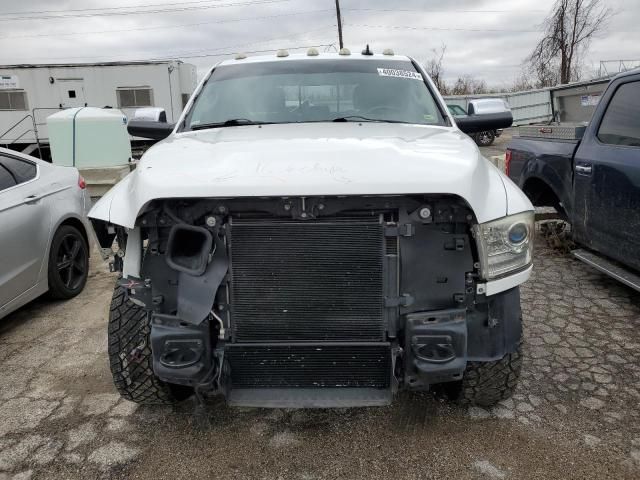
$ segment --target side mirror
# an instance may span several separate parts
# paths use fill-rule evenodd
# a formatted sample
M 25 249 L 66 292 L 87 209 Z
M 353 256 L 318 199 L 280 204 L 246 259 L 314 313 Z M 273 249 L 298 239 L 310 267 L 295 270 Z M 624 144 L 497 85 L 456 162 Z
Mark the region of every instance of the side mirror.
M 459 128 L 465 133 L 469 134 L 492 130 L 496 130 L 510 127 L 513 122 L 513 117 L 510 109 L 507 103 L 501 98 L 481 98 L 469 101 L 468 110 L 468 116 L 464 117 L 456 117 L 455 120 Z
M 456 117 L 455 121 L 460 130 L 467 134 L 507 128 L 511 126 L 513 122 L 513 117 L 511 111 L 505 111 L 507 112 L 484 114 L 477 114 L 464 117 Z
M 128 133 L 133 136 L 155 140 L 163 140 L 171 134 L 176 124 L 172 124 L 145 120 L 130 120 L 127 126 Z
M 166 112 L 164 108 L 156 107 L 143 107 L 135 109 L 132 120 L 141 121 L 149 121 L 166 123 L 167 121 Z

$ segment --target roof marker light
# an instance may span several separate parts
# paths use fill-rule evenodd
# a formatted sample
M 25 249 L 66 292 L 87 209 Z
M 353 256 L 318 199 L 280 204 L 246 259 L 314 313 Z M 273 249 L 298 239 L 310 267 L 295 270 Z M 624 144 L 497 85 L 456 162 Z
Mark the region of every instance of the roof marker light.
M 247 58 L 247 54 L 243 53 L 240 53 L 236 55 L 235 60 L 242 60 Z
M 313 48 L 309 48 L 307 52 L 307 56 L 318 56 L 319 54 L 318 50 L 317 49 L 312 47 Z
M 390 56 L 394 56 L 394 50 L 389 48 L 388 48 L 383 51 L 383 55 Z
M 282 58 L 287 57 L 289 56 L 289 52 L 286 50 L 282 49 L 277 51 L 277 57 Z
M 339 50 L 339 55 L 347 56 L 351 55 L 351 51 L 348 48 L 344 47 Z

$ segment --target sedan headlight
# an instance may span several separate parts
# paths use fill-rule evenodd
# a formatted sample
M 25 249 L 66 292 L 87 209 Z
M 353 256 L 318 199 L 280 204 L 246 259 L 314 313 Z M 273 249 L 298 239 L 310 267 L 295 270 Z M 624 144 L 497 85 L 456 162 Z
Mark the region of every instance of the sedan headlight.
M 532 260 L 534 221 L 534 212 L 529 211 L 474 226 L 474 233 L 478 248 L 482 279 L 491 280 L 525 268 L 531 264 Z

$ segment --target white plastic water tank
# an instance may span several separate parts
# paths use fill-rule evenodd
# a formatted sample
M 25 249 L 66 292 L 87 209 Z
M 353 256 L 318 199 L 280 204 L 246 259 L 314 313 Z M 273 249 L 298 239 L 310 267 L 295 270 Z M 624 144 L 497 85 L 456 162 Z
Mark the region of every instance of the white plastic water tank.
M 65 166 L 74 166 L 78 168 L 114 166 L 128 164 L 132 155 L 129 135 L 127 131 L 127 118 L 120 110 L 89 107 L 82 107 L 63 110 L 48 117 L 47 122 L 53 164 Z

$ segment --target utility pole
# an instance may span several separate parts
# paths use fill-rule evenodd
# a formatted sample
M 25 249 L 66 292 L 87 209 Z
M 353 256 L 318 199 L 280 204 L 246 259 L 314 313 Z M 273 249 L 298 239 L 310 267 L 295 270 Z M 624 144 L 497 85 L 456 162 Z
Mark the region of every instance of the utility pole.
M 339 47 L 341 50 L 344 46 L 343 43 L 342 24 L 339 0 L 335 0 L 336 7 L 337 21 L 338 30 L 339 42 Z

